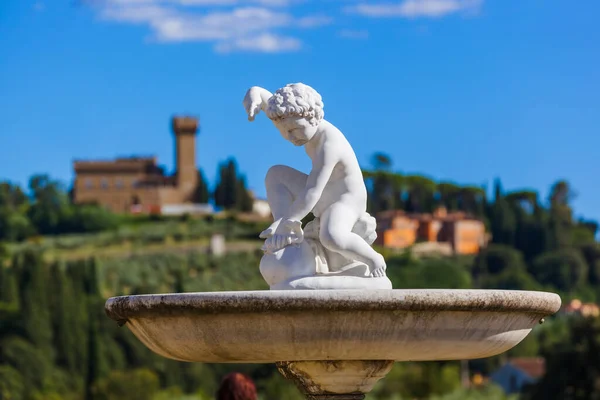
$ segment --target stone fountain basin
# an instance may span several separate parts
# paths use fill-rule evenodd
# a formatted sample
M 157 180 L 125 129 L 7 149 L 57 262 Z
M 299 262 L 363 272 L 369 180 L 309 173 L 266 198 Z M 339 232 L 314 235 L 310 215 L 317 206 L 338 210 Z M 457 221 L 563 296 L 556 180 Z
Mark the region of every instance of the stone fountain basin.
M 106 302 L 105 308 L 109 317 L 128 327 L 140 341 L 157 354 L 179 361 L 222 363 L 270 363 L 282 361 L 376 360 L 414 361 L 472 359 L 497 355 L 517 345 L 545 317 L 558 311 L 561 304 L 559 295 L 543 292 L 491 290 L 303 290 L 299 291 L 249 291 L 166 294 L 113 297 Z

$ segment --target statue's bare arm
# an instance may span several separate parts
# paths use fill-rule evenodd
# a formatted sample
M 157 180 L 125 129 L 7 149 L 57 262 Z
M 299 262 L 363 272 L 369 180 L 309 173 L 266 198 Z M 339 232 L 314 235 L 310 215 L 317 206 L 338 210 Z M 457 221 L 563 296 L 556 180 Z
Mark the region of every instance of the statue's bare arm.
M 248 115 L 248 121 L 254 121 L 255 117 L 261 110 L 266 111 L 267 104 L 270 97 L 272 97 L 272 93 L 263 88 L 256 86 L 249 88 L 244 98 L 243 103 L 245 109 Z

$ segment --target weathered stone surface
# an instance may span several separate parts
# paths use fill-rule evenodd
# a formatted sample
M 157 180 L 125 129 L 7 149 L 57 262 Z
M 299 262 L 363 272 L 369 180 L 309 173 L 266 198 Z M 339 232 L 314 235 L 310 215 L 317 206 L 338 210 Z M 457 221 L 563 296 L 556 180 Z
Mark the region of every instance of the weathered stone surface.
M 143 343 L 158 354 L 177 360 L 205 362 L 266 363 L 279 361 L 356 360 L 444 360 L 488 357 L 504 352 L 519 343 L 541 319 L 556 312 L 560 307 L 560 298 L 556 294 L 539 292 L 490 290 L 290 290 L 282 291 L 224 292 L 128 296 L 108 299 L 105 310 L 111 318 L 126 324 Z
M 378 360 L 374 361 L 363 360 L 361 361 L 315 361 L 281 362 L 277 363 L 277 367 L 284 377 L 290 380 L 310 399 L 363 399 L 362 394 L 370 392 L 374 385 L 388 373 L 395 362 Z

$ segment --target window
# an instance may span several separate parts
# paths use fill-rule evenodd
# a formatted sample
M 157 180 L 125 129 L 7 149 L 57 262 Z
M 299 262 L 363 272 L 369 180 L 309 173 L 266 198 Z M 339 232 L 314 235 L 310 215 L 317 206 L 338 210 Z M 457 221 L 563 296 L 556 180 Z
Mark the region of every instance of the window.
M 106 178 L 102 178 L 101 181 L 101 188 L 103 189 L 107 189 L 108 187 L 108 180 Z
M 121 189 L 123 188 L 124 184 L 122 179 L 120 178 L 119 177 L 116 181 L 116 188 Z
M 92 189 L 93 187 L 93 183 L 91 179 L 90 178 L 86 178 L 88 179 L 85 179 L 85 188 L 88 189 Z

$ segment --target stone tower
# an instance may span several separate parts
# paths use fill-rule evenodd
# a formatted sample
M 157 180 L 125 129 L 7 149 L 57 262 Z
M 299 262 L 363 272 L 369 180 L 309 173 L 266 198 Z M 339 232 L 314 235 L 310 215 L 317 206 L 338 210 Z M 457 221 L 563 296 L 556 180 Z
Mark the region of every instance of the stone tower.
M 195 150 L 195 138 L 198 128 L 198 119 L 193 117 L 184 116 L 182 117 L 174 117 L 172 121 L 172 126 L 175 137 L 175 152 L 177 189 L 185 193 L 185 197 L 191 197 L 197 185 L 198 181 Z

